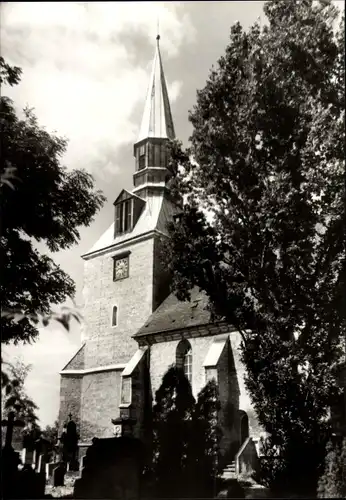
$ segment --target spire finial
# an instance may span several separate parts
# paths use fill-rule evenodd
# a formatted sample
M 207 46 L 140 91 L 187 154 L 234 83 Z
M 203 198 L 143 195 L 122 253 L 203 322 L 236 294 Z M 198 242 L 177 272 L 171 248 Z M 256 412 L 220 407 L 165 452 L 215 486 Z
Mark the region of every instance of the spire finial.
M 157 17 L 157 34 L 156 39 L 158 44 L 159 43 L 160 37 L 159 30 L 160 32 L 159 21 L 159 14 Z

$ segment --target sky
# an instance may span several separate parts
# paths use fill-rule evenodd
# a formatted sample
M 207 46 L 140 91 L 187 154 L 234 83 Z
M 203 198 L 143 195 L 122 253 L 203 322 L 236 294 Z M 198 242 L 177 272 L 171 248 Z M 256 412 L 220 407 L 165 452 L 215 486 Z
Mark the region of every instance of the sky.
M 1 53 L 7 62 L 21 67 L 23 71 L 21 84 L 12 88 L 4 88 L 3 93 L 12 98 L 19 113 L 26 105 L 34 109 L 40 125 L 50 132 L 68 138 L 69 144 L 62 163 L 69 169 L 83 168 L 93 174 L 96 188 L 104 191 L 107 201 L 90 226 L 80 230 L 80 243 L 72 248 L 54 254 L 53 259 L 75 280 L 77 289 L 76 301 L 82 311 L 83 260 L 80 256 L 89 250 L 111 223 L 113 216 L 113 202 L 122 188 L 131 189 L 134 169 L 133 146 L 139 130 L 155 47 L 158 24 L 161 37 L 160 46 L 177 137 L 186 145 L 192 130 L 188 120 L 188 112 L 196 102 L 196 90 L 203 88 L 211 68 L 223 54 L 229 38 L 230 26 L 238 20 L 246 29 L 260 17 L 264 23 L 263 1 L 229 2 L 51 2 L 44 3 L 16 2 L 1 2 Z M 33 366 L 26 382 L 26 390 L 39 407 L 38 413 L 42 426 L 51 425 L 57 417 L 59 402 L 59 372 L 80 346 L 80 327 L 75 323 L 69 333 L 56 323 L 41 330 L 39 338 L 34 344 L 10 346 L 4 349 L 4 358 L 12 361 L 18 358 Z M 42 244 L 38 249 L 50 255 Z

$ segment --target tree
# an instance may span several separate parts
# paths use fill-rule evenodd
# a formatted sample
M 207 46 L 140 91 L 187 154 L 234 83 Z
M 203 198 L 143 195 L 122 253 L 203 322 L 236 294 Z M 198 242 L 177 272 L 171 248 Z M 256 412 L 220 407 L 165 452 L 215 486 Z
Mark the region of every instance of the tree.
M 1 253 L 2 266 L 1 297 L 2 309 L 12 314 L 2 315 L 2 342 L 33 341 L 38 335 L 37 325 L 38 321 L 37 314 L 49 317 L 51 305 L 63 302 L 68 297 L 74 295 L 75 285 L 69 276 L 47 255 L 40 254 L 34 246 L 35 242 L 43 242 L 53 252 L 68 248 L 79 241 L 78 226 L 89 226 L 96 212 L 102 207 L 105 199 L 100 191 L 95 191 L 92 176 L 83 170 L 77 169 L 70 171 L 60 164 L 67 145 L 66 140 L 48 133 L 40 127 L 32 110 L 25 108 L 23 118 L 19 118 L 16 114 L 13 103 L 8 97 L 0 96 L 0 114 L 2 137 L 2 153 L 1 182 L 2 216 Z M 21 72 L 19 67 L 11 67 L 0 57 L 0 84 L 15 85 L 19 83 Z M 64 325 L 68 324 L 69 312 L 61 319 Z M 14 317 L 14 312 L 20 312 L 21 316 Z
M 197 93 L 197 103 L 189 117 L 193 127 L 190 148 L 185 151 L 175 143 L 172 149 L 171 171 L 175 173 L 171 191 L 185 197 L 181 214 L 169 227 L 170 238 L 166 248 L 167 265 L 171 271 L 174 291 L 181 300 L 189 300 L 189 289 L 196 285 L 207 293 L 214 318 L 222 318 L 237 327 L 242 336 L 242 356 L 247 368 L 247 384 L 259 421 L 270 435 L 269 445 L 279 450 L 285 465 L 280 479 L 293 488 L 297 477 L 305 482 L 300 488 L 315 488 L 317 475 L 323 462 L 325 444 L 330 432 L 328 409 L 340 392 L 334 372 L 345 354 L 344 341 L 346 330 L 345 310 L 344 183 L 345 174 L 344 19 L 335 35 L 332 28 L 339 12 L 332 3 L 307 0 L 288 2 L 274 0 L 265 3 L 264 10 L 269 23 L 263 29 L 256 23 L 245 33 L 238 22 L 231 27 L 230 42 L 216 69 L 212 70 L 204 89 Z
M 14 428 L 14 440 L 29 443 L 33 446 L 34 440 L 38 437 L 40 430 L 37 413 L 38 408 L 34 401 L 29 397 L 25 389 L 25 381 L 31 369 L 31 365 L 26 365 L 18 359 L 15 363 L 4 362 L 6 368 L 2 372 L 2 413 L 6 415 L 11 411 L 15 411 L 16 419 L 21 420 L 25 423 L 24 429 Z
M 153 466 L 156 479 L 156 491 L 159 497 L 179 497 L 184 486 L 188 461 L 187 453 L 192 431 L 191 427 L 194 402 L 190 384 L 182 370 L 173 365 L 164 375 L 161 386 L 156 393 L 155 402 L 153 409 L 154 447 L 154 455 Z
M 54 426 L 47 425 L 45 429 L 42 432 L 42 436 L 54 447 L 57 442 L 59 434 L 59 422 L 60 421 L 56 420 L 53 425 Z

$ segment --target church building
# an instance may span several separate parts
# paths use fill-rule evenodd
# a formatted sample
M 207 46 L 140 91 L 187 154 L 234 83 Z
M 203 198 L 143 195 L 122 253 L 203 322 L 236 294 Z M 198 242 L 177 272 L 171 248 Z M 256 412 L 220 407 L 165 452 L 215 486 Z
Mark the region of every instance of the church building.
M 170 292 L 168 275 L 161 263 L 162 239 L 166 234 L 166 224 L 180 210 L 170 198 L 167 183 L 169 176 L 167 143 L 176 137 L 160 52 L 158 35 L 152 71 L 139 134 L 133 150 L 135 160 L 132 191 L 122 190 L 114 202 L 114 222 L 84 256 L 84 321 L 81 347 L 60 373 L 61 377 L 59 422 L 61 427 L 70 413 L 78 426 L 80 455 L 84 455 L 93 437 L 113 437 L 117 430 L 111 422 L 120 417 L 132 417 L 135 421 L 133 433 L 145 442 L 150 409 L 165 372 L 174 363 L 182 367 L 191 384 L 195 398 L 211 377 L 218 382 L 221 405 L 219 419 L 223 432 L 221 451 L 228 456 L 236 453 L 250 435 L 256 443 L 261 432 L 244 383 L 244 368 L 240 360 L 239 348 L 241 339 L 235 328 L 223 322 L 211 322 L 207 297 L 196 289 L 192 290 L 191 302 L 181 302 Z

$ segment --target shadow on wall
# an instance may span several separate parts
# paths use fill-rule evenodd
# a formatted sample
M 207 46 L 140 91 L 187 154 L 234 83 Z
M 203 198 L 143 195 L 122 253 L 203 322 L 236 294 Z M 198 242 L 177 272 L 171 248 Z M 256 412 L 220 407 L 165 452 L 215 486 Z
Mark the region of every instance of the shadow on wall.
M 91 443 L 92 439 L 95 437 L 103 436 L 107 433 L 108 434 L 112 434 L 112 424 L 110 420 L 108 427 L 101 426 L 94 422 L 83 420 L 80 426 L 80 436 L 81 436 L 80 440 L 83 442 L 87 441 Z

